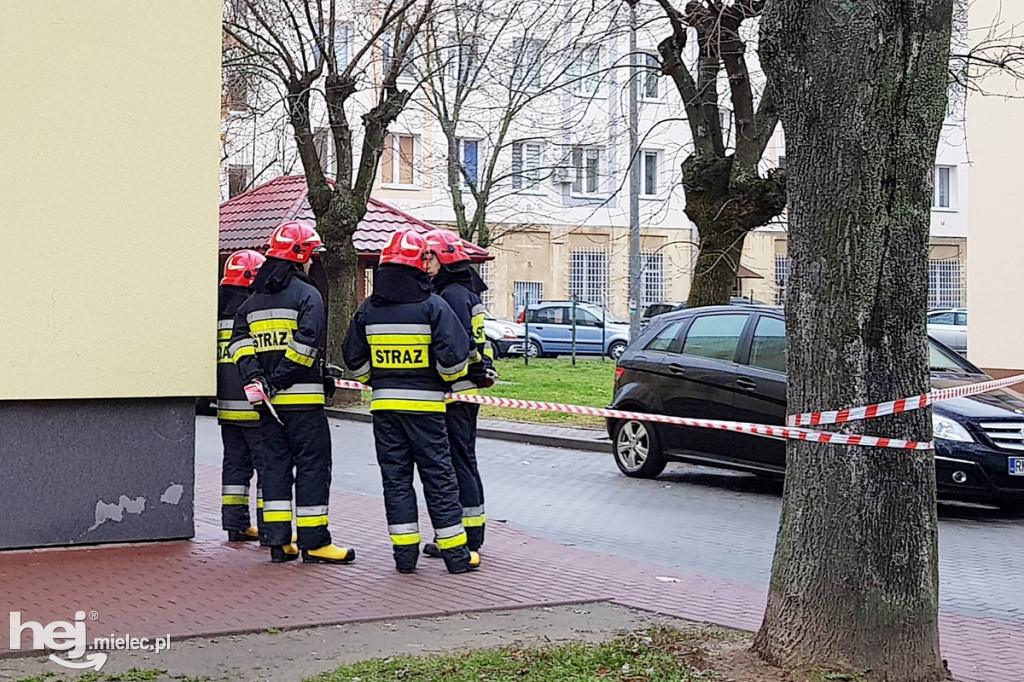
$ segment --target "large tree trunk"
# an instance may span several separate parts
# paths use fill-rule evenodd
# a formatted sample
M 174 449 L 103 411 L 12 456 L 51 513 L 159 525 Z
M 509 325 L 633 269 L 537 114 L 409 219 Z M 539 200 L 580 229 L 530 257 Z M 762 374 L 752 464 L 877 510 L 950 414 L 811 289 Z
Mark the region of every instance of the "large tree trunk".
M 328 211 L 317 220 L 317 225 L 327 247 L 324 262 L 328 285 L 327 334 L 327 361 L 342 365 L 342 346 L 348 327 L 358 308 L 358 278 L 363 276 L 352 239 L 355 229 L 365 212 L 354 205 L 355 200 L 350 191 L 338 187 L 332 195 Z
M 929 179 L 946 106 L 952 0 L 901 0 L 849 2 L 813 0 L 773 0 L 761 21 L 761 59 L 778 99 L 787 140 L 790 274 L 787 305 L 789 352 L 788 404 L 790 413 L 867 404 L 926 392 L 929 387 L 925 319 L 928 283 L 927 258 L 931 188 Z M 766 660 L 788 668 L 813 667 L 829 670 L 870 670 L 871 680 L 922 682 L 945 678 L 939 647 L 937 543 L 934 453 L 833 446 L 790 441 L 781 521 L 766 614 L 754 647 Z M 836 430 L 926 440 L 931 432 L 928 409 L 857 423 Z
M 686 213 L 698 228 L 700 247 L 691 282 L 688 306 L 693 307 L 728 303 L 736 282 L 736 276 L 746 235 L 752 230 L 766 224 L 781 213 L 787 204 L 785 174 L 772 170 L 766 179 L 755 175 L 739 180 L 732 180 L 733 157 L 701 157 L 693 155 L 684 162 L 682 183 L 686 198 Z

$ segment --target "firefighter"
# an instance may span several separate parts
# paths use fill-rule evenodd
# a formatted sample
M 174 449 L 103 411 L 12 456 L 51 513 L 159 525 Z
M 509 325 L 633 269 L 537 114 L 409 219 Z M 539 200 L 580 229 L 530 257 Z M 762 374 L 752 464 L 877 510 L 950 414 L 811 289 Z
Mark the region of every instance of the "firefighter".
M 479 295 L 488 288 L 470 264 L 470 259 L 459 236 L 448 230 L 434 230 L 425 235 L 432 256 L 428 262 L 428 269 L 435 291 L 450 305 L 471 340 L 469 370 L 466 377 L 454 383 L 450 388 L 451 392 L 467 394 L 479 394 L 479 389 L 492 386 L 496 377 L 484 327 L 485 309 Z M 446 423 L 453 464 L 458 481 L 463 517 L 470 549 L 477 552 L 483 543 L 485 526 L 484 493 L 475 451 L 479 405 L 449 399 L 446 412 Z M 430 556 L 439 556 L 436 544 L 425 544 L 424 553 Z
M 230 255 L 226 262 L 219 292 L 217 389 L 217 413 L 223 444 L 222 489 L 222 527 L 228 534 L 228 542 L 253 541 L 260 540 L 258 527 L 262 527 L 262 510 L 260 444 L 258 429 L 260 416 L 246 399 L 243 381 L 228 352 L 235 314 L 238 308 L 250 295 L 250 287 L 259 269 L 266 259 L 260 253 L 250 250 L 241 250 Z M 257 528 L 251 525 L 249 499 L 250 482 L 255 470 L 257 474 Z
M 440 555 L 450 573 L 464 573 L 480 566 L 479 554 L 468 549 L 456 477 L 451 460 L 444 416 L 446 383 L 460 380 L 468 371 L 469 339 L 451 308 L 433 291 L 425 269 L 428 250 L 425 239 L 412 229 L 396 230 L 382 250 L 372 295 L 360 306 L 350 326 L 342 349 L 347 368 L 373 389 L 371 405 L 376 451 L 381 470 L 387 520 L 397 571 L 411 574 L 416 568 L 421 542 L 413 478 L 414 468 L 418 470 Z
M 322 241 L 314 228 L 301 222 L 288 222 L 278 227 L 271 236 L 266 260 L 253 283 L 253 293 L 237 310 L 229 352 L 246 382 L 246 395 L 260 414 L 260 432 L 263 443 L 264 540 L 271 548 L 271 559 L 275 564 L 298 559 L 300 549 L 304 563 L 346 564 L 355 559 L 355 550 L 333 545 L 328 527 L 328 507 L 331 476 L 331 438 L 325 410 L 325 389 L 334 384 L 324 379 L 325 307 L 313 280 L 308 275 L 313 254 L 323 251 Z M 296 523 L 298 547 L 291 542 L 293 517 Z M 293 485 L 296 504 L 292 513 Z

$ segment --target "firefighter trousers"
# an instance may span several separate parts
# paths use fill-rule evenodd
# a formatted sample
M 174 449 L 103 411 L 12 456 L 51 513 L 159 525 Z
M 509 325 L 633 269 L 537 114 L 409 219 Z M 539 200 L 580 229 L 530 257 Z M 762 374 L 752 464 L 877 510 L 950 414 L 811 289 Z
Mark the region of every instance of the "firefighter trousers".
M 332 466 L 330 432 L 325 410 L 320 406 L 306 410 L 278 410 L 283 425 L 261 410 L 260 430 L 264 440 L 263 458 L 264 462 L 263 482 L 265 543 L 273 547 L 291 543 L 293 518 L 297 527 L 299 549 L 312 550 L 331 544 L 331 537 L 328 528 L 328 508 Z M 293 511 L 293 486 L 295 506 Z
M 462 511 L 462 521 L 466 531 L 469 549 L 475 551 L 483 545 L 485 525 L 484 494 L 475 451 L 479 405 L 455 401 L 448 404 L 446 414 L 446 426 L 449 438 L 451 457 L 457 480 Z
M 250 484 L 255 470 L 257 477 L 257 526 L 262 529 L 262 464 L 261 459 L 262 441 L 260 429 L 256 427 L 245 427 L 229 424 L 221 424 L 221 431 L 223 450 L 222 477 L 222 528 L 227 531 L 244 531 L 251 527 L 250 504 Z
M 449 572 L 463 572 L 469 568 L 470 557 L 462 517 L 458 486 L 450 455 L 444 415 L 439 413 L 417 413 L 379 410 L 373 413 L 373 427 L 377 457 L 381 471 L 387 520 L 397 569 L 404 572 L 413 570 L 417 562 L 421 538 L 418 523 L 418 504 L 413 482 L 414 468 L 418 471 L 438 546 Z

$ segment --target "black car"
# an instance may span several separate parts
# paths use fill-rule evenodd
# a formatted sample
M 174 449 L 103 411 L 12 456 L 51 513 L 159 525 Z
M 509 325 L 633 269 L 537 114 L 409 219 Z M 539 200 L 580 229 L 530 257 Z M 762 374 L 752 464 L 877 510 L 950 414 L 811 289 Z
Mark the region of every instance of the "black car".
M 717 306 L 660 314 L 619 359 L 612 408 L 698 418 L 783 425 L 786 417 L 786 347 L 784 315 L 780 308 L 757 306 Z M 994 503 L 1020 512 L 1024 506 L 1024 396 L 1005 389 L 933 405 L 938 493 L 945 498 Z M 671 426 L 637 421 L 607 420 L 615 461 L 627 476 L 650 478 L 660 475 L 668 461 L 683 461 L 776 476 L 785 474 L 785 442 L 726 431 Z M 985 381 L 991 378 L 944 345 L 930 338 L 931 386 L 941 388 Z

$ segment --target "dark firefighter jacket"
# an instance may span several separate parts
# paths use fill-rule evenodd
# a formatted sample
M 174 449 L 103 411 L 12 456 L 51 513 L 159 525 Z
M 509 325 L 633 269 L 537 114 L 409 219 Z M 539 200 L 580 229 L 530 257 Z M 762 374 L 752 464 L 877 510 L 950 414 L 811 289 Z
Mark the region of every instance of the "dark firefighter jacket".
M 271 403 L 279 410 L 310 409 L 324 405 L 323 366 L 326 341 L 324 304 L 319 292 L 298 264 L 269 257 L 252 284 L 253 293 L 239 308 L 235 317 L 229 352 L 246 383 L 261 377 L 268 382 L 271 390 Z
M 425 273 L 408 266 L 384 264 L 378 269 L 372 296 L 360 306 L 350 326 L 343 347 L 345 364 L 359 380 L 372 386 L 371 411 L 384 410 L 415 412 L 446 412 L 445 393 L 448 384 L 466 376 L 469 356 L 470 342 L 468 335 L 449 305 L 441 297 L 431 293 L 431 285 Z
M 244 382 L 228 350 L 230 345 L 235 315 L 238 308 L 251 294 L 247 287 L 233 286 L 221 286 L 219 291 L 217 388 L 217 414 L 219 423 L 246 426 L 257 426 L 259 421 L 259 415 L 247 400 L 244 391 Z
M 451 387 L 452 392 L 478 393 L 486 377 L 486 369 L 493 367 L 490 354 L 486 349 L 487 339 L 484 324 L 486 310 L 479 295 L 488 288 L 469 263 L 457 263 L 450 266 L 444 266 L 433 281 L 433 285 L 438 294 L 447 302 L 472 340 L 469 367 L 466 377 L 454 383 Z

